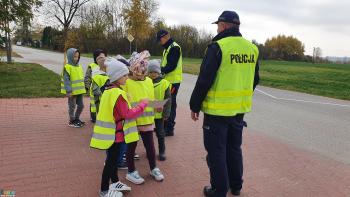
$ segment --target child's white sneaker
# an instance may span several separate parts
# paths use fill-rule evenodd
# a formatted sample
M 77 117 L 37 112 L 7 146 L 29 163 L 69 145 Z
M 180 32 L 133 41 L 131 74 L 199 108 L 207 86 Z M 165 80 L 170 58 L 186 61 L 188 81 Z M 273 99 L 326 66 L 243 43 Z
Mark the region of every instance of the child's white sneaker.
M 108 197 L 123 197 L 123 193 L 115 190 L 109 190 L 107 196 Z
M 126 191 L 131 191 L 131 187 L 130 187 L 123 183 L 119 181 L 115 183 L 114 183 L 109 186 L 109 190 L 116 190 L 121 192 Z
M 154 177 L 155 180 L 158 181 L 162 181 L 164 180 L 164 176 L 161 172 L 159 168 L 157 168 L 157 167 L 153 169 L 150 173 L 151 176 Z
M 132 171 L 134 172 L 129 173 L 131 172 L 127 173 L 126 178 L 126 179 L 135 184 L 140 184 L 144 183 L 145 180 L 139 175 L 138 171 Z

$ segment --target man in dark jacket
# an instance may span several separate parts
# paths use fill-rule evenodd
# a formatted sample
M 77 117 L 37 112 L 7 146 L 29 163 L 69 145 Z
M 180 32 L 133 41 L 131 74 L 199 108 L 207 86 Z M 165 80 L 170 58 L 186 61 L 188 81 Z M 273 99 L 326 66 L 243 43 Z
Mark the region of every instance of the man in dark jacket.
M 176 109 L 177 105 L 176 100 L 177 95 L 182 79 L 182 54 L 181 47 L 172 39 L 167 31 L 162 29 L 157 32 L 157 40 L 164 48 L 162 60 L 161 65 L 161 72 L 165 75 L 165 79 L 169 81 L 172 85 L 171 92 L 171 111 L 170 116 L 166 122 L 165 120 L 164 128 L 166 136 L 174 136 L 174 130 L 176 114 Z
M 238 14 L 233 11 L 224 11 L 215 23 L 218 27 L 217 31 L 218 33 L 213 39 L 211 44 L 209 44 L 205 56 L 201 65 L 200 72 L 190 100 L 191 117 L 194 121 L 198 120 L 200 110 L 204 112 L 203 131 L 205 149 L 207 150 L 207 161 L 210 172 L 210 180 L 211 186 L 204 187 L 204 191 L 205 196 L 226 196 L 229 187 L 233 195 L 240 195 L 243 181 L 243 166 L 241 146 L 242 142 L 243 120 L 244 114 L 251 110 L 252 99 L 253 91 L 258 83 L 259 79 L 258 51 L 257 47 L 250 42 L 244 39 L 239 31 L 240 20 Z

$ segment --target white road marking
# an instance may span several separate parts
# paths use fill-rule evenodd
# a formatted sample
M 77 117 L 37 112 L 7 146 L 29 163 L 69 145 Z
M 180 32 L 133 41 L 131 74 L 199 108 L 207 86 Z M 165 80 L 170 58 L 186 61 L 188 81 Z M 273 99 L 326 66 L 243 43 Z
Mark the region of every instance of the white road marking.
M 277 100 L 281 100 L 292 101 L 299 102 L 310 103 L 317 104 L 328 105 L 344 107 L 349 107 L 350 109 L 350 105 L 341 104 L 325 102 L 310 101 L 298 99 L 281 98 L 274 96 L 263 91 L 258 89 L 255 90 L 259 92 L 260 92 L 260 93 Z

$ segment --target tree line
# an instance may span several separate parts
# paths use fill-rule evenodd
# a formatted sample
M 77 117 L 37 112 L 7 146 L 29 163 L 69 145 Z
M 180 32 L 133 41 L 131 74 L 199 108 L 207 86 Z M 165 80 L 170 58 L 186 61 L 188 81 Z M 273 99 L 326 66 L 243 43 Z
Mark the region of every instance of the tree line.
M 150 0 L 132 0 L 128 1 L 109 1 L 97 4 L 92 4 L 82 7 L 77 18 L 77 24 L 70 28 L 65 39 L 64 30 L 48 26 L 43 29 L 42 40 L 42 46 L 50 49 L 62 51 L 68 47 L 78 47 L 84 53 L 90 53 L 97 48 L 102 48 L 113 54 L 130 54 L 130 44 L 127 38 L 129 34 L 135 38 L 131 44 L 132 51 L 147 49 L 153 54 L 157 55 L 161 55 L 163 48 L 156 42 L 156 32 L 161 29 L 166 29 L 170 32 L 172 37 L 182 46 L 184 56 L 189 57 L 202 57 L 206 48 L 212 37 L 213 36 L 204 31 L 200 32 L 194 26 L 186 25 L 170 26 L 166 25 L 163 19 L 159 19 L 155 15 L 158 6 L 157 2 Z
M 27 14 L 14 16 L 16 20 L 12 20 L 17 26 L 15 33 L 15 41 L 34 42 L 30 37 L 29 27 L 32 16 L 33 7 L 40 7 L 39 12 L 46 16 L 45 20 L 55 21 L 58 25 L 44 27 L 41 32 L 40 44 L 35 46 L 60 51 L 64 51 L 70 47 L 75 47 L 84 53 L 92 53 L 95 49 L 100 48 L 104 49 L 111 54 L 130 54 L 128 37 L 126 36 L 131 35 L 135 38 L 131 46 L 133 51 L 139 51 L 145 49 L 149 50 L 152 55 L 161 55 L 163 49 L 156 41 L 156 32 L 161 29 L 167 29 L 175 40 L 181 45 L 183 56 L 199 58 L 203 56 L 207 47 L 214 35 L 204 30 L 200 31 L 195 27 L 190 25 L 184 25 L 170 26 L 165 23 L 163 19 L 158 17 L 156 13 L 159 5 L 156 0 L 106 0 L 102 1 L 82 0 L 44 0 L 40 1 L 26 0 L 17 2 L 27 2 Z M 252 40 L 258 47 L 260 51 L 260 59 L 269 59 L 295 61 L 315 61 L 314 57 L 304 55 L 304 44 L 296 38 L 292 36 L 279 35 L 268 39 L 262 44 Z M 320 56 L 322 53 L 314 53 Z M 3 17 L 0 13 L 0 18 Z

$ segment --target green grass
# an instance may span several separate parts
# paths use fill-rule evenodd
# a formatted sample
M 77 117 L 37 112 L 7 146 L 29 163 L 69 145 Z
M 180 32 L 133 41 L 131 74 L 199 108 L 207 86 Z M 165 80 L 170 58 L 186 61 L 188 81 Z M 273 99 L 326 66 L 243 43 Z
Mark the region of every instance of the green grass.
M 60 94 L 60 76 L 53 72 L 45 68 L 38 64 L 24 63 L 16 63 L 12 64 L 0 63 L 0 98 L 26 98 L 49 97 L 62 97 L 62 94 Z
M 198 75 L 200 68 L 200 64 L 202 63 L 202 59 L 196 58 L 183 58 L 183 72 L 191 74 Z
M 316 64 L 301 62 L 275 61 L 262 61 L 260 65 L 260 85 L 277 88 L 301 92 L 346 100 L 350 100 L 350 65 L 346 64 Z M 198 75 L 200 67 L 201 59 L 184 58 L 184 72 Z
M 278 88 L 302 92 L 346 100 L 350 100 L 350 65 L 344 64 L 316 64 L 301 62 L 273 61 L 262 61 L 260 68 L 261 85 Z

